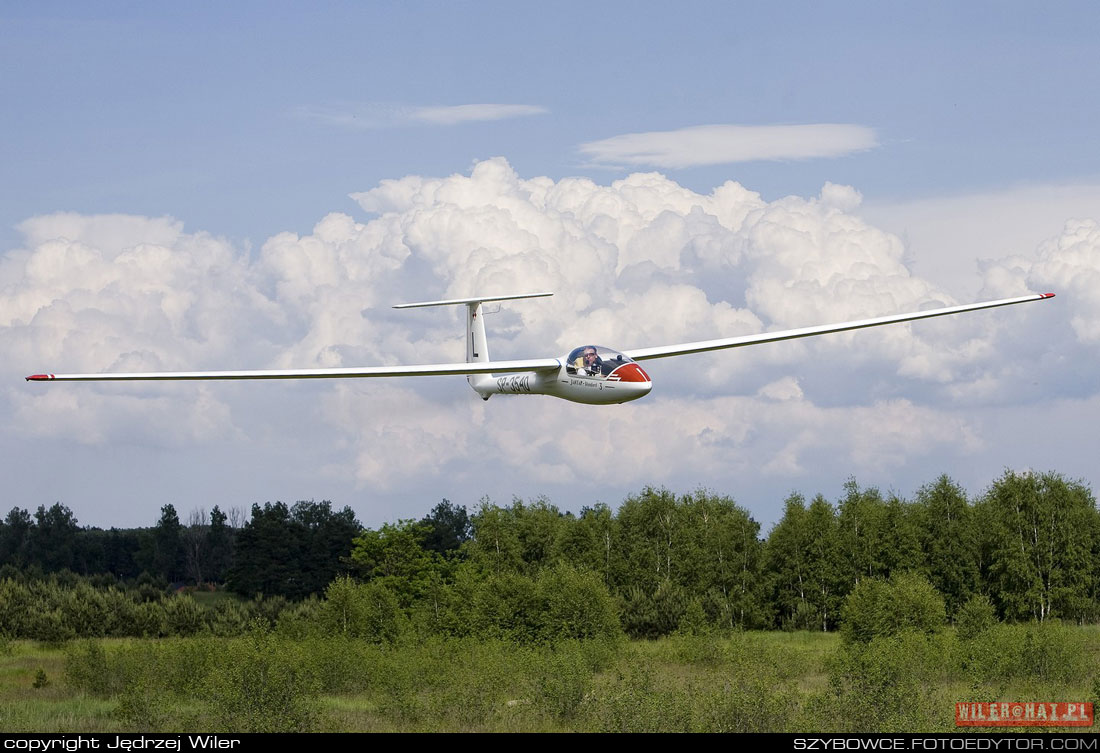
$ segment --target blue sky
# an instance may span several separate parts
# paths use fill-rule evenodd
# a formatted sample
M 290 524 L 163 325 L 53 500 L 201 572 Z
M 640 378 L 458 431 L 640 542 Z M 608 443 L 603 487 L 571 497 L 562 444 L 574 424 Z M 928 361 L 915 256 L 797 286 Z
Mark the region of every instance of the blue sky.
M 211 368 L 266 365 L 223 362 L 228 357 L 324 359 L 308 335 L 343 337 L 289 289 L 286 251 L 264 253 L 283 231 L 319 239 L 313 228 L 332 212 L 367 224 L 390 206 L 406 228 L 439 205 L 413 206 L 390 194 L 357 201 L 349 197 L 410 176 L 442 179 L 503 157 L 516 180 L 587 178 L 599 187 L 650 170 L 700 197 L 731 180 L 767 201 L 820 197 L 825 183 L 851 186 L 863 197 L 841 208 L 898 240 L 909 272 L 961 300 L 1009 289 L 1015 255 L 1029 260 L 1019 286 L 1057 279 L 1053 247 L 1076 250 L 1074 279 L 1085 280 L 1093 263 L 1090 242 L 1064 229 L 1067 219 L 1100 219 L 1100 11 L 1094 3 L 925 3 L 908 7 L 879 3 L 550 3 L 240 3 L 224 6 L 135 3 L 6 4 L 0 11 L 3 177 L 0 199 L 1 290 L 14 311 L 4 319 L 5 380 L 78 361 L 91 370 L 108 369 L 129 351 L 81 350 L 76 340 L 112 343 L 122 323 L 90 324 L 108 303 L 87 304 L 80 277 L 39 287 L 27 258 L 40 257 L 50 238 L 74 239 L 74 225 L 56 214 L 145 218 L 125 232 L 105 218 L 77 239 L 113 258 L 109 238 L 129 246 L 157 241 L 184 255 L 211 237 L 225 239 L 226 259 L 264 259 L 264 265 L 236 269 L 241 280 L 217 294 L 250 289 L 268 303 L 229 305 L 253 330 L 194 334 L 196 349 L 157 354 Z M 142 409 L 97 440 L 65 437 L 62 405 L 25 441 L 41 397 L 19 385 L 6 396 L 5 474 L 17 505 L 67 502 L 84 522 L 103 525 L 151 523 L 160 499 L 190 510 L 226 489 L 223 505 L 323 496 L 354 506 L 367 523 L 423 513 L 442 495 L 471 506 L 481 495 L 546 495 L 572 509 L 569 453 L 533 476 L 520 458 L 496 447 L 500 462 L 469 478 L 444 465 L 427 479 L 376 472 L 363 457 L 383 453 L 331 415 L 313 431 L 341 441 L 298 444 L 270 438 L 296 429 L 255 419 L 272 411 L 254 391 L 212 394 L 217 430 L 194 428 L 190 439 L 158 444 L 136 428 Z M 742 481 L 704 465 L 647 476 L 627 464 L 599 480 L 610 502 L 648 482 L 686 491 L 700 484 L 743 497 L 760 520 L 773 520 L 787 491 L 839 491 L 834 467 L 905 493 L 943 471 L 956 471 L 975 492 L 1004 468 L 1031 465 L 1085 475 L 1097 446 L 1022 442 L 1011 431 L 1036 411 L 1087 417 L 1095 402 L 1086 374 L 1056 380 L 1040 397 L 1010 386 L 1011 353 L 984 366 L 1002 382 L 979 387 L 980 347 L 942 378 L 919 370 L 917 350 L 882 346 L 872 387 L 974 434 L 973 443 L 872 463 L 854 443 L 838 457 L 810 438 L 796 447 L 758 426 L 743 436 L 730 426 L 700 428 L 749 456 L 774 443 L 793 453 L 788 467 Z M 742 383 L 675 384 L 676 399 L 711 401 L 749 395 L 766 402 L 796 384 L 816 411 L 840 404 L 875 412 L 875 396 L 859 395 L 791 355 L 783 364 L 746 356 Z M 715 286 L 683 256 L 663 277 L 705 292 L 711 324 L 742 310 L 767 328 L 783 323 L 787 312 L 752 303 L 752 285 Z M 414 252 L 388 289 L 434 293 L 458 283 L 457 243 L 450 257 Z M 1071 336 L 1056 358 L 1091 365 L 1096 341 L 1088 334 L 1096 304 L 1090 298 L 1058 320 Z M 466 385 L 436 382 L 411 388 L 427 415 L 447 414 L 457 428 L 466 417 Z M 29 322 L 59 300 L 75 312 L 56 344 L 33 346 Z M 168 288 L 197 289 L 229 260 L 159 278 Z M 409 342 L 443 343 L 453 321 L 411 323 Z M 504 316 L 576 316 L 592 325 L 633 304 L 626 298 L 611 313 L 567 308 Z M 793 413 L 781 432 L 828 434 L 830 420 L 820 411 L 801 425 Z M 768 142 L 767 158 L 732 158 L 748 135 Z M 136 353 L 181 333 L 150 324 Z M 319 410 L 302 387 L 278 388 L 308 404 L 296 417 L 309 423 Z M 266 308 L 298 305 L 311 312 L 285 326 Z M 108 297 L 137 283 L 123 275 L 93 293 Z M 125 394 L 94 392 L 114 417 Z M 477 184 L 491 193 L 514 179 L 495 173 Z M 348 340 L 343 357 L 383 355 Z M 893 289 L 878 305 L 919 301 Z M 400 427 L 401 416 L 383 412 L 372 420 Z M 805 157 L 796 147 L 833 149 L 827 156 Z M 690 166 L 658 151 L 672 142 Z M 694 147 L 690 141 L 702 126 L 718 127 Z M 965 339 L 1005 347 L 997 334 Z M 383 475 L 386 502 L 370 501 Z M 335 388 L 324 399 L 343 406 L 344 393 Z M 1056 355 L 1027 351 L 1018 356 L 1051 361 Z M 750 281 L 764 275 L 759 265 L 742 271 Z M 805 315 L 830 317 L 832 310 L 809 307 Z M 539 345 L 509 334 L 515 348 Z M 539 444 L 536 436 L 514 436 L 511 442 Z M 178 418 L 165 408 L 163 432 Z M 140 393 L 159 406 L 163 393 Z
M 505 154 L 521 174 L 560 177 L 584 172 L 608 180 L 624 172 L 585 169 L 578 145 L 624 133 L 670 130 L 704 124 L 857 123 L 877 130 L 882 147 L 835 161 L 772 162 L 700 167 L 675 172 L 682 185 L 704 191 L 732 177 L 769 197 L 815 192 L 825 180 L 855 185 L 867 196 L 896 198 L 978 190 L 1022 182 L 1090 179 L 1100 173 L 1100 129 L 1096 129 L 1100 66 L 1095 65 L 1099 12 L 1091 3 L 930 3 L 905 9 L 882 3 L 730 4 L 553 3 L 538 9 L 516 3 L 264 3 L 187 6 L 135 3 L 6 5 L 2 27 L 5 169 L 2 228 L 11 244 L 12 226 L 29 215 L 58 210 L 169 214 L 211 232 L 258 242 L 283 229 L 306 231 L 351 192 L 403 174 L 443 174 L 466 170 L 474 160 Z M 542 105 L 545 115 L 455 126 L 340 128 L 300 116 L 305 109 L 498 103 Z

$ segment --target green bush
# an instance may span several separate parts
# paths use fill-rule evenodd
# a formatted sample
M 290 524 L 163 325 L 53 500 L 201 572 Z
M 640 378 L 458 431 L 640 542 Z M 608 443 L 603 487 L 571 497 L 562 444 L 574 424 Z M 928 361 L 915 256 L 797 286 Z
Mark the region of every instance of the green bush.
M 170 696 L 162 689 L 142 678 L 129 684 L 119 695 L 119 701 L 113 715 L 133 731 L 152 732 L 162 732 L 173 731 L 173 710 L 175 706 Z
M 621 629 L 615 604 L 601 577 L 589 571 L 579 571 L 568 565 L 560 564 L 541 572 L 536 584 L 536 596 L 541 608 L 540 637 L 545 640 L 582 639 L 619 636 Z
M 1056 620 L 1028 625 L 995 625 L 982 633 L 978 638 L 965 642 L 960 649 L 963 655 L 963 664 L 974 679 L 983 682 L 1001 682 L 1018 679 L 1063 684 L 1082 682 L 1087 677 L 1093 666 L 1084 635 L 1080 630 L 1069 627 Z
M 534 694 L 536 706 L 553 717 L 560 719 L 566 719 L 574 717 L 593 688 L 593 670 L 579 646 L 571 642 L 563 642 L 541 657 L 534 668 Z
M 953 633 L 947 632 L 933 634 L 905 631 L 897 634 L 875 637 L 866 642 L 850 642 L 829 662 L 830 690 L 818 708 L 820 728 L 832 732 L 879 731 L 911 732 L 954 729 L 948 706 L 940 702 L 936 689 L 951 678 L 956 670 Z
M 978 594 L 971 597 L 959 610 L 956 620 L 957 633 L 959 638 L 964 641 L 972 640 L 991 628 L 997 623 L 995 610 L 988 596 Z
M 360 638 L 376 642 L 387 643 L 397 640 L 404 630 L 405 619 L 397 598 L 388 587 L 380 583 L 359 584 L 349 577 L 343 577 L 332 582 L 326 590 L 325 598 L 318 610 L 319 624 L 323 634 L 348 638 Z
M 923 575 L 912 573 L 901 573 L 893 576 L 888 581 L 872 578 L 862 579 L 845 600 L 841 615 L 841 631 L 846 640 L 867 643 L 875 638 L 894 636 L 909 631 L 928 634 L 940 630 L 945 622 L 945 605 L 942 597 Z
M 206 713 L 214 730 L 225 732 L 308 732 L 316 729 L 319 721 L 316 682 L 304 670 L 294 645 L 279 640 L 258 621 L 247 638 L 230 642 L 224 646 L 225 654 L 212 669 L 204 685 Z
M 99 641 L 89 640 L 72 644 L 66 649 L 65 674 L 69 684 L 88 693 L 102 697 L 106 696 L 120 684 L 112 682 L 112 673 L 105 650 Z
M 537 641 L 540 635 L 541 610 L 535 582 L 526 576 L 512 573 L 502 573 L 487 576 L 476 588 L 471 617 L 473 621 L 473 634 L 486 639 L 504 639 L 527 643 Z
M 691 599 L 683 587 L 671 580 L 663 580 L 652 594 L 636 586 L 629 589 L 622 596 L 620 609 L 623 629 L 631 638 L 656 638 L 670 634 L 677 630 L 688 608 Z
M 169 634 L 182 637 L 196 635 L 205 628 L 205 609 L 201 606 L 189 595 L 177 595 L 163 602 L 166 623 Z
M 205 628 L 213 635 L 223 637 L 236 637 L 244 634 L 252 616 L 248 607 L 241 603 L 233 600 L 223 600 L 206 609 L 203 619 Z
M 653 671 L 645 666 L 629 668 L 617 674 L 612 684 L 594 695 L 592 706 L 595 725 L 600 732 L 653 733 L 658 732 L 688 732 L 692 730 L 692 693 L 687 689 L 676 687 L 657 687 Z

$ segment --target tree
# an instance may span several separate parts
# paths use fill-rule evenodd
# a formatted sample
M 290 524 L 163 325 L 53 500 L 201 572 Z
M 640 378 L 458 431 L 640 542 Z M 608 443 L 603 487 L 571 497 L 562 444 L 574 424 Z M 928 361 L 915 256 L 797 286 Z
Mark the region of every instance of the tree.
M 253 505 L 251 519 L 237 534 L 234 560 L 230 569 L 227 582 L 231 590 L 246 595 L 278 595 L 298 599 L 320 592 L 335 578 L 347 570 L 347 559 L 351 552 L 352 540 L 362 529 L 349 507 L 333 513 L 330 502 L 299 501 L 291 508 L 281 502 Z
M 730 498 L 711 495 L 701 490 L 692 495 L 682 497 L 677 508 L 681 568 L 676 579 L 692 598 L 703 600 L 712 620 L 729 627 L 756 627 L 767 621 L 762 568 L 763 548 L 759 537 L 759 524 Z
M 526 504 L 518 498 L 514 500 L 510 512 L 514 524 L 524 571 L 533 577 L 541 570 L 553 563 L 557 549 L 557 542 L 563 528 L 567 523 L 566 516 L 545 498 L 541 497 L 532 502 Z
M 206 512 L 201 509 L 191 510 L 187 526 L 181 529 L 181 544 L 184 554 L 185 571 L 188 579 L 195 585 L 199 585 L 205 582 L 208 577 L 207 559 L 209 555 L 207 537 L 209 533 Z
M 615 580 L 617 590 L 624 591 L 634 585 L 647 593 L 652 593 L 663 581 L 675 578 L 683 564 L 680 557 L 677 505 L 675 496 L 669 490 L 647 487 L 640 495 L 628 497 L 618 509 L 618 523 L 622 552 Z
M 1097 588 L 1096 554 L 1100 549 L 1100 527 L 1094 498 L 1088 488 L 1078 481 L 1068 481 L 1058 474 L 1014 473 L 1008 470 L 985 494 L 976 509 L 983 538 L 983 549 L 987 552 L 989 588 L 1003 615 L 1011 619 L 1032 619 L 1043 621 L 1052 616 L 1060 616 L 1075 620 L 1090 619 L 1096 612 L 1095 596 Z
M 617 523 L 609 506 L 601 502 L 594 505 L 583 507 L 579 517 L 570 521 L 563 528 L 558 541 L 557 559 L 599 573 L 608 587 L 612 586 L 612 561 L 620 556 L 617 529 Z
M 541 638 L 552 641 L 562 639 L 581 639 L 618 636 L 621 631 L 614 601 L 599 576 L 591 571 L 579 570 L 564 562 L 541 570 L 536 582 L 536 595 L 540 603 L 541 613 Z
M 487 497 L 480 501 L 478 509 L 473 518 L 473 537 L 467 547 L 471 560 L 493 573 L 520 572 L 523 563 L 519 539 L 513 515 L 509 511 L 491 503 Z
M 161 516 L 154 530 L 153 537 L 154 550 L 153 555 L 153 566 L 156 574 L 160 575 L 170 582 L 178 581 L 182 574 L 181 564 L 183 560 L 182 528 L 176 510 L 172 504 L 166 504 L 161 509 Z
M 285 503 L 277 502 L 252 506 L 251 519 L 239 530 L 236 560 L 228 575 L 228 585 L 231 590 L 246 596 L 300 593 L 301 588 L 298 564 L 300 543 L 291 528 L 290 513 Z
M 208 570 L 208 577 L 215 582 L 224 582 L 229 568 L 232 562 L 233 530 L 227 526 L 227 516 L 216 504 L 210 512 L 210 523 L 207 535 L 207 547 L 209 555 Z
M 431 531 L 428 526 L 413 520 L 403 520 L 395 524 L 385 524 L 378 530 L 365 529 L 352 542 L 351 561 L 365 580 L 383 584 L 399 597 L 403 606 L 408 607 L 426 592 L 434 579 L 438 578 L 443 565 L 443 560 L 440 554 L 423 546 L 424 541 Z
M 893 573 L 918 568 L 924 561 L 918 510 L 916 506 L 905 502 L 895 495 L 885 499 L 876 487 L 861 489 L 854 478 L 850 478 L 845 484 L 845 495 L 839 502 L 837 520 L 838 574 L 842 581 L 839 594 L 847 594 L 865 578 L 889 578 Z
M 76 518 L 70 509 L 60 503 L 56 503 L 48 509 L 40 505 L 35 514 L 35 524 L 29 531 L 27 553 L 27 557 L 30 562 L 36 562 L 47 572 L 54 572 L 64 569 L 73 569 L 76 559 L 77 537 L 79 530 Z
M 784 514 L 768 535 L 765 544 L 765 569 L 770 579 L 774 603 L 777 609 L 781 626 L 806 629 L 804 618 L 811 610 L 808 592 L 810 588 L 809 555 L 811 536 L 805 501 L 801 494 L 791 494 L 784 503 Z
M 826 631 L 835 626 L 841 601 L 852 585 L 839 544 L 840 536 L 836 510 L 820 495 L 816 496 L 807 509 L 804 497 L 793 493 L 786 501 L 784 515 L 765 541 L 765 570 L 771 582 L 781 624 L 794 629 L 818 629 Z
M 298 588 L 294 594 L 285 594 L 297 598 L 302 598 L 312 593 L 319 593 L 339 574 L 345 573 L 348 569 L 347 560 L 351 552 L 352 542 L 362 528 L 349 506 L 334 512 L 331 502 L 326 500 L 319 503 L 310 500 L 297 502 L 290 510 L 291 535 L 298 540 Z
M 0 565 L 9 564 L 20 568 L 27 564 L 27 549 L 29 542 L 32 520 L 28 511 L 14 506 L 0 525 Z
M 977 591 L 979 579 L 979 547 L 973 512 L 961 487 L 944 474 L 935 481 L 920 488 L 917 493 L 916 505 L 919 512 L 921 546 L 925 556 L 919 568 L 944 598 L 948 614 L 953 617 L 958 611 Z
M 839 616 L 839 605 L 852 584 L 844 575 L 839 540 L 838 522 L 835 509 L 819 494 L 810 504 L 807 517 L 809 528 L 813 533 L 809 549 L 810 596 L 809 600 L 820 619 L 821 630 L 827 631 L 837 623 Z
M 430 511 L 419 523 L 426 528 L 424 547 L 441 555 L 453 554 L 459 550 L 461 546 L 471 538 L 472 528 L 466 508 L 455 505 L 445 498 Z

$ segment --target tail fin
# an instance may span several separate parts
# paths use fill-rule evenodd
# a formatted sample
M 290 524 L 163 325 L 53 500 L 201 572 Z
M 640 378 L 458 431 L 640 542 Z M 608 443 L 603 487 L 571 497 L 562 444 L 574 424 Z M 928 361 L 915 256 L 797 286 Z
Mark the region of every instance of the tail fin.
M 466 345 L 466 363 L 490 363 L 486 334 L 483 319 L 482 302 L 488 302 L 552 296 L 554 293 L 542 293 L 520 294 L 497 296 L 490 296 L 401 304 L 392 307 L 396 309 L 464 304 L 467 308 Z M 479 374 L 466 377 L 472 387 L 486 401 L 492 393 L 488 389 L 493 383 L 492 374 Z

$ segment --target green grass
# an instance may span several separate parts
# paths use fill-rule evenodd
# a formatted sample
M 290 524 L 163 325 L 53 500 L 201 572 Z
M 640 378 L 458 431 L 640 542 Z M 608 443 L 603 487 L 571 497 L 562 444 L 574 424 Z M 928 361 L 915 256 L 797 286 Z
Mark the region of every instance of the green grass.
M 9 653 L 0 653 L 0 732 L 92 732 L 220 729 L 241 731 L 277 720 L 286 728 L 325 731 L 481 731 L 504 732 L 567 731 L 953 731 L 954 702 L 981 700 L 1094 700 L 1100 628 L 1070 628 L 1085 667 L 1057 681 L 1000 666 L 994 679 L 969 678 L 950 652 L 961 647 L 951 630 L 931 643 L 922 638 L 880 645 L 881 652 L 842 662 L 846 649 L 837 634 L 764 632 L 714 636 L 676 636 L 661 640 L 611 643 L 565 643 L 554 647 L 522 646 L 500 641 L 439 639 L 388 647 L 353 641 L 322 640 L 290 641 L 265 632 L 238 639 L 107 640 L 52 648 L 26 641 L 11 641 Z M 95 678 L 96 687 L 77 688 L 69 677 Z M 66 662 L 85 662 L 82 673 L 66 673 Z M 35 688 L 40 669 L 49 683 Z

